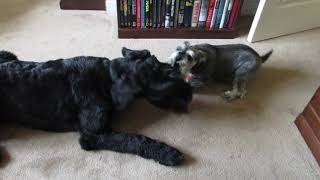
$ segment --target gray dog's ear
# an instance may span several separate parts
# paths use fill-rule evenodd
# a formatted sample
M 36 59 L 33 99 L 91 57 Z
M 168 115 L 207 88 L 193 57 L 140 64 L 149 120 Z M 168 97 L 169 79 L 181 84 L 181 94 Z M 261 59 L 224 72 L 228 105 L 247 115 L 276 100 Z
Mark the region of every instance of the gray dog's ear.
M 176 49 L 176 51 L 181 52 L 185 50 L 189 47 L 190 47 L 190 43 L 187 41 L 185 41 L 182 46 L 178 46 Z
M 182 46 L 178 46 L 176 49 L 176 51 L 180 52 L 184 51 L 183 50 Z
M 190 48 L 190 42 L 186 41 L 183 43 L 183 46 L 186 50 L 189 46 Z

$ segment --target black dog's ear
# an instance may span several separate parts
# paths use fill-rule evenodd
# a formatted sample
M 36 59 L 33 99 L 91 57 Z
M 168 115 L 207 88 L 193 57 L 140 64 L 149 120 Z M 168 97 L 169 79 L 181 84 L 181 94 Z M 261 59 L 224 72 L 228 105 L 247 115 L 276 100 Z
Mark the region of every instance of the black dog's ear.
M 128 58 L 132 60 L 137 59 L 142 59 L 148 57 L 152 56 L 151 55 L 150 51 L 146 50 L 132 50 L 125 47 L 122 48 L 122 53 L 123 57 L 124 57 Z

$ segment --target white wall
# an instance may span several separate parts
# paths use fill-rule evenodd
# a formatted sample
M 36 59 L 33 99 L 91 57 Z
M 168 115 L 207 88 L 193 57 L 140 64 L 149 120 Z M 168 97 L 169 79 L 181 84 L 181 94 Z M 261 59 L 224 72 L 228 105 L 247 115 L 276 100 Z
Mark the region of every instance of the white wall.
M 242 15 L 254 15 L 258 6 L 259 2 L 259 0 L 244 0 L 242 7 Z

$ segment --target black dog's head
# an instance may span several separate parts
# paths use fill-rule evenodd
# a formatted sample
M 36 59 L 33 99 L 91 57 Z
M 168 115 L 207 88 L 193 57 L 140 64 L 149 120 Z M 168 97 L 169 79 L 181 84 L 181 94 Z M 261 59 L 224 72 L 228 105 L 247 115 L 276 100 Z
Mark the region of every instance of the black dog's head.
M 116 59 L 111 62 L 111 75 L 113 79 L 116 79 L 113 91 L 113 98 L 120 108 L 120 109 L 125 108 L 128 104 L 135 96 L 140 95 L 144 97 L 152 104 L 163 109 L 171 109 L 175 111 L 187 111 L 188 105 L 192 99 L 192 87 L 182 79 L 178 69 L 170 66 L 171 65 L 159 62 L 155 56 L 152 56 L 148 50 L 143 50 L 139 51 L 123 48 L 122 53 L 124 57 Z

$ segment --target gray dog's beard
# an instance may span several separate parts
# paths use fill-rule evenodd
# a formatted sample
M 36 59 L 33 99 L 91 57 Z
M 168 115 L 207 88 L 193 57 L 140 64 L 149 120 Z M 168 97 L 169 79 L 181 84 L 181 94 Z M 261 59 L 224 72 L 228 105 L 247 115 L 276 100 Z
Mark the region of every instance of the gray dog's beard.
M 181 77 L 186 80 L 191 77 L 190 76 L 192 68 L 197 64 L 197 62 L 194 58 L 194 54 L 193 50 L 189 49 L 185 49 L 184 51 L 177 51 L 172 54 L 167 62 L 173 66 L 176 64 L 178 64 L 180 70 L 181 76 Z M 191 57 L 191 60 L 188 60 L 187 56 Z

